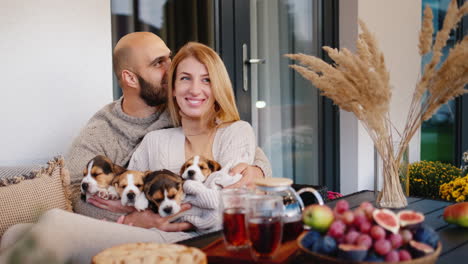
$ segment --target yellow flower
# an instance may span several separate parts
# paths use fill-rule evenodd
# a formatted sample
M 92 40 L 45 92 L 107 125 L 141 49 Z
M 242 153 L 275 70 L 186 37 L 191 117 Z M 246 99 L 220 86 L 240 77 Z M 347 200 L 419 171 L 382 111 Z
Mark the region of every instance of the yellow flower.
M 465 196 L 462 195 L 460 196 L 456 199 L 456 202 L 460 202 L 465 201 Z

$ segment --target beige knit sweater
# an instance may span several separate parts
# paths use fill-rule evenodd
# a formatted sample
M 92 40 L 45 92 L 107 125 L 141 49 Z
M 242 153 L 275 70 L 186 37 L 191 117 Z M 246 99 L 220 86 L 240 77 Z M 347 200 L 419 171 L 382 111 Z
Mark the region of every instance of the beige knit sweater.
M 84 202 L 80 199 L 79 186 L 82 177 L 82 173 L 88 161 L 97 155 L 105 155 L 110 158 L 113 162 L 122 166 L 126 167 L 133 153 L 143 138 L 148 132 L 170 127 L 172 126 L 168 112 L 158 113 L 146 118 L 138 118 L 127 115 L 122 110 L 122 98 L 105 106 L 92 117 L 81 131 L 79 135 L 73 142 L 65 158 L 67 167 L 69 170 L 74 191 L 73 196 L 73 209 L 78 213 L 100 219 L 105 218 L 113 220 L 117 219 L 120 215 L 93 206 Z M 258 148 L 256 150 L 256 159 L 254 164 L 261 168 L 266 176 L 271 177 L 271 167 L 268 160 L 262 150 Z

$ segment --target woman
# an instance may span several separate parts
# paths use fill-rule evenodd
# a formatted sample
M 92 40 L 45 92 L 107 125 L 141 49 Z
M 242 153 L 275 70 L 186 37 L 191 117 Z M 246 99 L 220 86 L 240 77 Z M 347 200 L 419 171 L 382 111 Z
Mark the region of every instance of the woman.
M 222 61 L 215 51 L 200 43 L 190 42 L 181 48 L 174 58 L 168 73 L 168 106 L 175 128 L 155 131 L 148 133 L 130 160 L 129 169 L 142 171 L 168 169 L 177 174 L 186 160 L 196 155 L 200 155 L 218 162 L 223 168 L 232 164 L 245 163 L 252 165 L 256 149 L 255 137 L 252 127 L 246 122 L 240 120 L 234 97 L 232 86 L 226 69 Z M 202 185 L 196 185 L 199 190 L 197 200 L 211 203 L 211 208 L 203 207 L 214 215 L 217 204 L 218 193 L 214 190 L 204 189 Z M 209 220 L 190 217 L 182 217 L 182 221 L 188 221 L 200 229 L 216 228 L 216 219 Z M 194 189 L 184 184 L 184 190 Z M 200 204 L 193 204 L 199 209 Z
M 195 155 L 201 155 L 215 160 L 223 166 L 230 163 L 236 164 L 242 161 L 252 165 L 256 146 L 254 133 L 252 127 L 246 122 L 240 120 L 234 97 L 232 86 L 226 69 L 222 61 L 215 51 L 203 44 L 191 42 L 181 48 L 174 58 L 168 73 L 169 88 L 168 93 L 168 106 L 175 128 L 155 131 L 148 133 L 130 160 L 129 169 L 143 170 L 150 170 L 169 169 L 177 174 L 185 161 Z

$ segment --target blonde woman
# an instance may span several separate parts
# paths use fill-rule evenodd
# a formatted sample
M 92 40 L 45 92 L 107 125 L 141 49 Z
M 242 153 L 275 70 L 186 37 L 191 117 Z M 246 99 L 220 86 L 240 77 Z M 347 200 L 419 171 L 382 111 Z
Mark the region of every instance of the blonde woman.
M 246 122 L 240 120 L 229 76 L 223 62 L 214 50 L 200 43 L 190 42 L 181 48 L 174 58 L 168 73 L 168 106 L 175 128 L 155 131 L 148 133 L 130 160 L 129 168 L 136 170 L 152 170 L 169 169 L 177 174 L 185 161 L 195 155 L 202 155 L 219 163 L 224 167 L 240 163 L 253 164 L 256 146 L 255 137 L 252 127 Z M 197 198 L 204 203 L 203 209 L 217 209 L 217 195 L 199 185 L 195 186 L 184 186 L 184 190 L 189 193 L 197 191 Z M 215 228 L 215 224 L 208 221 L 197 221 L 187 218 L 182 218 L 200 229 Z

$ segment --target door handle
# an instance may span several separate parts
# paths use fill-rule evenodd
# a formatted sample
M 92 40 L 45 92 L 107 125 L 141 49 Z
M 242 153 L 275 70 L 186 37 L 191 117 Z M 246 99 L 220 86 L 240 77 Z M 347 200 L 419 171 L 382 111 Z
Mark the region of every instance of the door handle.
M 245 63 L 254 64 L 265 64 L 266 60 L 264 59 L 250 59 Z
M 264 59 L 248 59 L 248 55 L 247 44 L 243 44 L 242 47 L 243 70 L 243 89 L 244 91 L 248 91 L 248 84 L 249 86 L 248 79 L 248 68 L 250 64 L 265 64 L 266 60 Z

